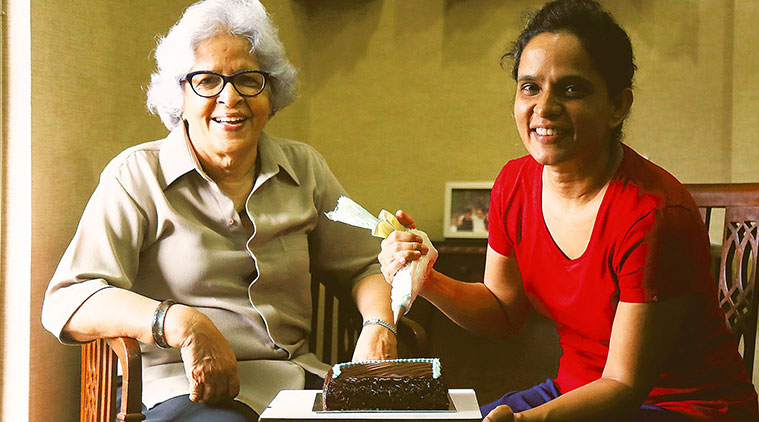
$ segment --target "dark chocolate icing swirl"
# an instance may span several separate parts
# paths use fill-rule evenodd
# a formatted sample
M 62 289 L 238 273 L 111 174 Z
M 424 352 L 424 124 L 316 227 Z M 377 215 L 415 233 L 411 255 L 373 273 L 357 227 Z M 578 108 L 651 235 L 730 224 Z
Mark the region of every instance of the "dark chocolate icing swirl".
M 394 378 L 417 377 L 426 377 L 430 378 L 433 376 L 432 369 L 432 364 L 429 362 L 372 362 L 356 364 L 348 366 L 342 368 L 340 377 L 373 377 Z

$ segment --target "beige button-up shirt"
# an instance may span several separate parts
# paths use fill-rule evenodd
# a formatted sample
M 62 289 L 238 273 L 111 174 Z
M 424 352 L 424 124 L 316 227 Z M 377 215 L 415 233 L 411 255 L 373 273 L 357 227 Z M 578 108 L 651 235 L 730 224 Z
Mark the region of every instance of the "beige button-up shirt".
M 42 324 L 62 342 L 61 331 L 81 303 L 103 288 L 124 288 L 157 300 L 170 298 L 204 312 L 227 338 L 238 359 L 241 390 L 238 398 L 260 413 L 280 389 L 298 389 L 304 386 L 304 370 L 323 376 L 328 368 L 307 350 L 312 312 L 310 290 L 311 273 L 349 288 L 364 277 L 379 272 L 376 256 L 379 242 L 363 230 L 327 220 L 324 213 L 333 209 L 343 190 L 320 154 L 307 144 L 261 135 L 258 146 L 260 172 L 244 207 L 254 226 L 254 236 L 248 237 L 232 202 L 200 168 L 182 127 L 171 132 L 167 138 L 126 149 L 107 165 L 83 214 L 79 226 L 48 287 L 42 311 Z M 143 401 L 148 408 L 174 396 L 190 393 L 179 351 L 143 344 Z

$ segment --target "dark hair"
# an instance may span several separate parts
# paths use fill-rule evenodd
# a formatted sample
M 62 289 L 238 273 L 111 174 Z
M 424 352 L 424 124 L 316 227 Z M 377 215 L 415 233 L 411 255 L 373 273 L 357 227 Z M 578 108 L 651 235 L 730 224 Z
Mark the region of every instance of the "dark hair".
M 605 81 L 610 96 L 616 95 L 625 88 L 631 88 L 633 76 L 637 68 L 634 62 L 631 42 L 626 32 L 600 4 L 592 0 L 555 0 L 547 3 L 531 17 L 509 52 L 502 57 L 502 66 L 505 59 L 512 59 L 512 76 L 516 81 L 522 52 L 531 39 L 542 33 L 554 33 L 567 32 L 576 36 L 589 54 L 593 63 Z

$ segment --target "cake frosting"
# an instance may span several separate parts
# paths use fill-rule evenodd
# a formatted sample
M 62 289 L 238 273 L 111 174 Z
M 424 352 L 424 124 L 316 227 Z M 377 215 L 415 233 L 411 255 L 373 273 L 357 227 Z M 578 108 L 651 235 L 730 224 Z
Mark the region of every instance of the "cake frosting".
M 324 410 L 444 410 L 449 408 L 447 388 L 443 380 L 440 362 L 438 358 L 420 358 L 418 359 L 404 359 L 348 362 L 334 365 L 325 378 L 322 395 Z

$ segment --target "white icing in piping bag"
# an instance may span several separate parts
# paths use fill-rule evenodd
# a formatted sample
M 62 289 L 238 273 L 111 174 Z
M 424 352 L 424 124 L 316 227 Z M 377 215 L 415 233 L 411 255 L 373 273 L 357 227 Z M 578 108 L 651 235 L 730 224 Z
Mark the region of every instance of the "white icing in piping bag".
M 394 322 L 397 323 L 401 315 L 407 313 L 418 293 L 425 273 L 428 269 L 430 258 L 430 254 L 426 254 L 421 256 L 418 260 L 409 261 L 400 269 L 394 274 L 391 292 L 391 309 L 393 312 Z M 430 240 L 425 232 L 415 229 L 408 230 L 409 231 L 422 237 L 425 245 L 431 250 L 432 246 Z
M 381 210 L 378 217 L 373 216 L 356 202 L 345 196 L 341 196 L 334 210 L 324 214 L 331 220 L 371 230 L 373 236 L 385 238 L 394 231 L 409 231 L 422 237 L 425 245 L 432 250 L 432 245 L 426 233 L 415 229 L 407 229 L 396 219 L 394 215 L 385 210 Z M 394 275 L 391 292 L 391 309 L 393 313 L 395 323 L 399 321 L 400 316 L 408 312 L 419 291 L 424 276 L 434 262 L 430 263 L 430 254 L 425 254 L 419 259 L 408 262 Z

